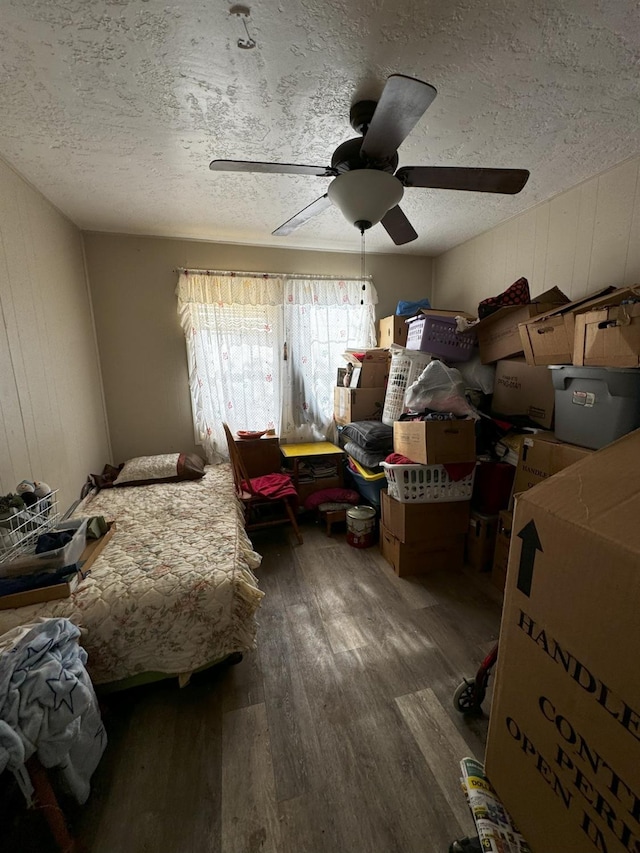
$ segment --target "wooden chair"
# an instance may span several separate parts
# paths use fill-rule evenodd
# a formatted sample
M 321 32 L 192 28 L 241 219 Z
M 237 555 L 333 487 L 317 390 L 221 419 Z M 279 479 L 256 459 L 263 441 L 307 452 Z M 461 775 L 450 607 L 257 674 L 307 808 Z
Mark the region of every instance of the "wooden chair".
M 303 538 L 300 532 L 293 506 L 288 496 L 276 497 L 268 497 L 257 493 L 252 485 L 252 481 L 248 476 L 231 431 L 225 422 L 223 425 L 226 437 L 236 493 L 245 508 L 245 528 L 248 532 L 285 523 L 291 523 L 299 543 L 303 544 Z M 280 505 L 284 511 L 284 515 L 271 516 L 270 510 Z

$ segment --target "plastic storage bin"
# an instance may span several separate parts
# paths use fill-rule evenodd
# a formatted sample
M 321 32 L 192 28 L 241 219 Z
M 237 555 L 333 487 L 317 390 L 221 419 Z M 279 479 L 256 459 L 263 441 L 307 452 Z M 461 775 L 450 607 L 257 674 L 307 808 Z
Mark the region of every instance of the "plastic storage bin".
M 13 560 L 0 564 L 0 577 L 7 577 L 30 572 L 47 571 L 73 565 L 80 559 L 86 544 L 86 531 L 88 518 L 81 518 L 58 523 L 52 530 L 44 532 L 74 531 L 72 539 L 62 548 L 36 554 L 34 542 L 32 550 L 22 553 Z
M 476 341 L 476 334 L 475 329 L 462 333 L 456 332 L 457 326 L 455 318 L 422 315 L 410 320 L 408 326 L 407 349 L 426 352 L 450 362 L 463 362 L 469 360 L 474 353 Z
M 593 449 L 599 449 L 640 426 L 640 368 L 603 368 L 556 365 L 550 366 L 555 392 L 555 434 L 559 440 Z
M 385 471 L 389 495 L 402 503 L 417 503 L 450 502 L 470 500 L 472 496 L 475 473 L 475 467 L 470 474 L 463 478 L 455 481 L 450 478 L 443 465 L 394 465 L 382 462 L 381 466 Z
M 375 472 L 362 466 L 354 459 L 350 457 L 357 470 L 353 470 L 351 466 L 346 467 L 354 482 L 355 488 L 363 498 L 379 509 L 381 501 L 380 493 L 387 485 L 387 480 L 384 472 Z
M 418 350 L 409 350 L 405 348 L 394 348 L 392 352 L 391 363 L 382 416 L 381 421 L 391 427 L 404 411 L 404 399 L 406 390 L 422 372 L 432 359 L 431 355 Z

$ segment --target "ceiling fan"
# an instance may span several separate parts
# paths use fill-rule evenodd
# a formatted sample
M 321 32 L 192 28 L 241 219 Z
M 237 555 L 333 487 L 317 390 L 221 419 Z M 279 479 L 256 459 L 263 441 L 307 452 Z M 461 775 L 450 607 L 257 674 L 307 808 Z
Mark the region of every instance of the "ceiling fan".
M 388 77 L 379 101 L 365 100 L 354 103 L 350 111 L 350 125 L 361 135 L 339 145 L 333 153 L 330 166 L 225 160 L 212 160 L 210 170 L 258 173 L 307 175 L 334 178 L 326 193 L 304 208 L 272 232 L 274 236 L 286 236 L 334 203 L 349 221 L 362 232 L 380 222 L 396 245 L 402 245 L 417 238 L 417 233 L 399 206 L 405 188 L 415 187 L 511 194 L 520 192 L 528 180 L 529 171 L 521 169 L 496 169 L 453 167 L 407 166 L 398 169 L 398 149 L 435 98 L 437 89 L 427 83 L 399 73 Z

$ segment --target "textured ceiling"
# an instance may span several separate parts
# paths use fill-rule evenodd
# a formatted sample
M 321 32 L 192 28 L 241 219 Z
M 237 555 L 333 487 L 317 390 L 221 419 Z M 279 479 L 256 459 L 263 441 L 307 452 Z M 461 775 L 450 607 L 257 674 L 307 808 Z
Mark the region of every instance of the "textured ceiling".
M 377 97 L 389 73 L 402 73 L 426 80 L 438 88 L 438 97 L 400 149 L 400 165 L 446 165 L 529 168 L 531 177 L 523 192 L 513 197 L 424 189 L 407 189 L 402 206 L 420 235 L 417 241 L 396 250 L 380 225 L 366 237 L 369 251 L 435 254 L 640 151 L 640 16 L 636 0 L 453 0 L 410 2 L 403 0 L 254 0 L 247 26 L 257 48 L 241 51 L 236 43 L 247 34 L 225 0 L 184 0 L 174 5 L 152 0 L 0 0 L 0 154 L 82 228 L 292 247 L 358 251 L 361 238 L 332 207 L 287 238 L 273 238 L 270 231 L 327 190 L 329 178 L 211 173 L 207 163 L 217 157 L 328 165 L 335 146 L 354 135 L 348 123 L 349 106 L 356 97 Z

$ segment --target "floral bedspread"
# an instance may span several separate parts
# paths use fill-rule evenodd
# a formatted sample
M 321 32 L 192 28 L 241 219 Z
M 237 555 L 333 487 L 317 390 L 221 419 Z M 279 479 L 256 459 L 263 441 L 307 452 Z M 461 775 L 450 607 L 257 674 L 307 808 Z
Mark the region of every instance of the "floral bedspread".
M 206 474 L 201 480 L 101 490 L 83 501 L 76 510 L 75 516 L 101 515 L 116 524 L 114 535 L 70 598 L 0 612 L 0 633 L 39 618 L 65 617 L 82 629 L 81 643 L 88 653 L 87 668 L 94 684 L 108 683 L 149 671 L 183 675 L 231 653 L 247 651 L 255 646 L 256 624 L 255 615 L 264 593 L 259 590 L 252 570 L 258 567 L 261 558 L 253 549 L 243 527 L 242 510 L 235 495 L 229 465 L 206 466 Z

